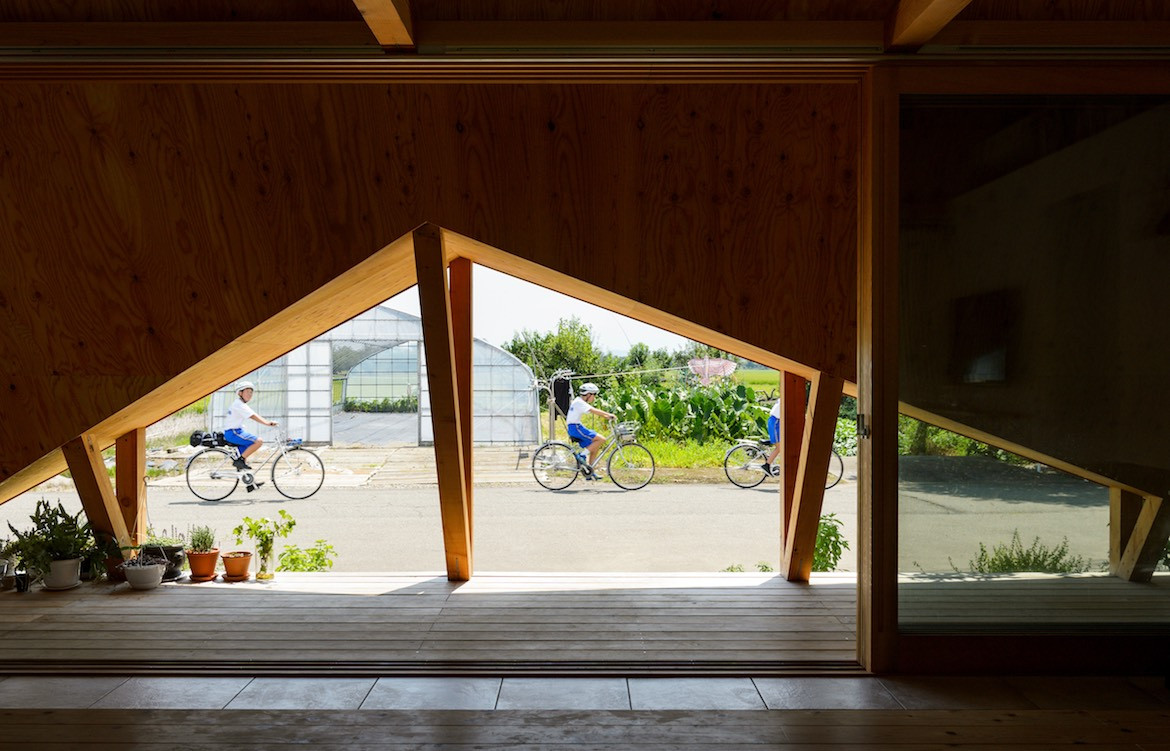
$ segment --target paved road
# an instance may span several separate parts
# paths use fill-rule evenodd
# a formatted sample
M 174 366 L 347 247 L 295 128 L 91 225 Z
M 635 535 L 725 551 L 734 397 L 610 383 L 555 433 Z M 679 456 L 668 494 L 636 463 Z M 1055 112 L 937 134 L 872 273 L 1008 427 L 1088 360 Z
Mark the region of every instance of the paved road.
M 595 485 L 578 481 L 567 491 L 552 493 L 529 482 L 478 486 L 475 495 L 476 569 L 482 571 L 717 571 L 737 563 L 751 571 L 758 562 L 778 565 L 778 500 L 775 482 L 754 490 L 742 490 L 727 484 L 653 484 L 641 490 L 625 492 L 606 482 Z M 1071 478 L 1015 475 L 999 477 L 912 476 L 908 467 L 900 498 L 900 570 L 951 571 L 950 560 L 963 568 L 978 552 L 978 544 L 1006 543 L 1017 528 L 1026 547 L 1036 535 L 1051 548 L 1067 535 L 1072 553 L 1100 561 L 1107 555 L 1108 497 L 1103 488 Z M 157 530 L 205 522 L 218 531 L 222 547 L 234 546 L 230 531 L 243 516 L 274 515 L 279 507 L 290 511 L 299 523 L 289 542 L 305 547 L 324 537 L 340 552 L 335 571 L 442 571 L 442 540 L 436 488 L 430 484 L 341 486 L 342 475 L 309 500 L 288 501 L 268 486 L 251 495 L 239 490 L 224 503 L 201 502 L 181 486 L 152 486 L 148 489 L 149 521 Z M 851 545 L 839 568 L 856 571 L 856 483 L 849 479 L 827 492 L 824 511 L 836 514 Z M 81 508 L 74 490 L 31 492 L 0 506 L 0 521 L 25 526 L 38 497 L 60 498 L 70 510 Z
M 624 492 L 609 483 L 587 484 L 580 481 L 566 491 L 552 493 L 532 484 L 477 487 L 475 498 L 476 569 L 484 571 L 718 571 L 738 562 L 750 570 L 760 561 L 778 565 L 778 497 L 773 484 L 770 489 L 744 490 L 725 485 L 651 485 L 639 491 Z M 232 546 L 230 531 L 243 516 L 275 515 L 281 507 L 294 515 L 298 524 L 289 541 L 304 547 L 326 538 L 339 552 L 335 571 L 442 571 L 442 540 L 437 491 L 434 486 L 324 489 L 310 499 L 291 502 L 265 487 L 250 495 L 240 490 L 221 503 L 201 502 L 183 488 L 148 488 L 149 522 L 157 529 L 205 523 L 217 530 L 221 546 Z M 836 510 L 853 529 L 856 486 L 843 486 L 829 497 L 826 510 Z M 38 496 L 29 493 L 0 507 L 0 521 L 11 519 L 19 526 L 25 524 Z M 73 492 L 50 494 L 50 501 L 60 497 L 69 509 L 81 507 Z M 852 556 L 842 566 L 853 569 Z

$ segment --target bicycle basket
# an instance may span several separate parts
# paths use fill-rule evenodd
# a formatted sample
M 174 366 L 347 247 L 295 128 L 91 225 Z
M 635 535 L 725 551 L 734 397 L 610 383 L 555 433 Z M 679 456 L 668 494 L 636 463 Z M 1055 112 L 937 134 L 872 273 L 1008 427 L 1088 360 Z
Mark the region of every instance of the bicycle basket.
M 633 439 L 635 436 L 639 428 L 638 422 L 629 421 L 619 423 L 614 427 L 619 438 L 624 439 Z

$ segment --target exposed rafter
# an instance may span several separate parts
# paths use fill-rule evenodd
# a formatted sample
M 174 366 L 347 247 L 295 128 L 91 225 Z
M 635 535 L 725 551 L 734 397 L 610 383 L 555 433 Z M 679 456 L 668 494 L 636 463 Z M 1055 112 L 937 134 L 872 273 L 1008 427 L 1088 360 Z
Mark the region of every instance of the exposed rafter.
M 409 0 L 354 0 L 355 5 L 361 13 L 365 21 L 383 48 L 391 48 L 414 47 L 415 45 Z
M 898 50 L 911 50 L 920 47 L 934 37 L 968 5 L 971 0 L 901 0 L 891 15 L 887 27 L 886 42 L 888 48 Z

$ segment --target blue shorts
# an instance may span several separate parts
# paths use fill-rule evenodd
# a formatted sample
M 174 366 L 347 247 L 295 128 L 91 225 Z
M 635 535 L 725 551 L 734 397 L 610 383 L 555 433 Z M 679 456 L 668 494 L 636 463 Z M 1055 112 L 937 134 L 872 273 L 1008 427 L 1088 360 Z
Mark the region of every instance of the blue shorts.
M 768 438 L 770 443 L 775 444 L 779 443 L 780 439 L 779 420 L 773 416 L 769 416 L 767 423 Z
M 240 448 L 241 453 L 246 450 L 258 440 L 258 436 L 246 432 L 241 429 L 232 429 L 224 432 L 224 440 Z
M 568 435 L 582 447 L 586 447 L 590 445 L 597 436 L 597 433 L 585 427 L 579 423 L 572 423 L 567 426 Z

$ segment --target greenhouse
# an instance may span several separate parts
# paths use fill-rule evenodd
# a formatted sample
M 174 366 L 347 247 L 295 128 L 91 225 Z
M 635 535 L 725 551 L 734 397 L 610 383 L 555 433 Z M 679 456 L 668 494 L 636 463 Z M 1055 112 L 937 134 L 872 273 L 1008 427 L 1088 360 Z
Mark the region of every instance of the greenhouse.
M 256 394 L 250 404 L 261 416 L 278 421 L 289 435 L 317 445 L 383 445 L 393 443 L 432 444 L 433 438 L 421 318 L 381 304 L 243 377 L 256 383 Z M 538 402 L 530 369 L 508 352 L 476 338 L 473 349 L 473 441 L 483 444 L 534 444 L 540 441 Z M 213 394 L 208 411 L 208 427 L 214 430 L 222 429 L 224 415 L 234 396 L 232 383 Z M 274 429 L 265 428 L 262 437 L 269 436 Z

